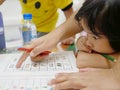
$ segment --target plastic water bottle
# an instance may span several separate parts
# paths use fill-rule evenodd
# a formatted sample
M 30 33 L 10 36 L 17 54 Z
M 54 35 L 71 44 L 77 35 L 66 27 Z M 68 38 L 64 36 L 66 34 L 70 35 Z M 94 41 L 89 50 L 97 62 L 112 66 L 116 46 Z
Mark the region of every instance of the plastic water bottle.
M 36 38 L 37 38 L 36 26 L 35 25 L 32 21 L 32 14 L 23 14 L 24 21 L 21 27 L 20 28 L 20 29 L 22 33 L 23 40 L 23 44 L 27 44 L 32 40 Z

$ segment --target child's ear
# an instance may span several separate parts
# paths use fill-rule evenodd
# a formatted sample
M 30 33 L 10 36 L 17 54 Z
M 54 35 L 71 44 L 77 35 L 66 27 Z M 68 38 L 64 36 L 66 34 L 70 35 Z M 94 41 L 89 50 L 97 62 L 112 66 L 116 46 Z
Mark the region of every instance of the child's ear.
M 6 0 L 0 0 L 0 6 L 4 1 Z

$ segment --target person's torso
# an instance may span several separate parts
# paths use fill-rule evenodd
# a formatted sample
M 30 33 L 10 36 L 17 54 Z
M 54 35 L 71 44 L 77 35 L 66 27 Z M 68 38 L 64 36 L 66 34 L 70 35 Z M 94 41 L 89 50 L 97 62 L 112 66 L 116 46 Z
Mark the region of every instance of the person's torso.
M 34 22 L 36 26 L 38 31 L 46 32 L 50 32 L 53 28 L 55 28 L 56 23 L 58 19 L 58 15 L 57 10 L 58 8 L 62 8 L 68 3 L 70 3 L 70 1 L 64 0 L 65 1 L 65 5 L 61 3 L 63 1 L 59 0 L 19 0 L 21 4 L 22 8 L 22 13 L 31 13 L 33 16 L 33 22 Z

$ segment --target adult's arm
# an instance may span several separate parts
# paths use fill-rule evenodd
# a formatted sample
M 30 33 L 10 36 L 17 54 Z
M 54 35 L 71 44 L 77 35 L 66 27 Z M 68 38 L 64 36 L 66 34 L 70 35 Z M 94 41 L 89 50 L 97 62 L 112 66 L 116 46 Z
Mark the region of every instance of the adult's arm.
M 61 10 L 63 11 L 66 18 L 66 20 L 72 15 L 74 11 L 72 5 L 74 3 L 72 3 L 66 7 L 65 10 Z M 72 44 L 74 43 L 75 35 L 73 36 L 61 41 L 62 44 L 69 44 L 67 45 Z
M 64 23 L 59 26 L 54 30 L 50 33 L 48 34 L 55 35 L 53 36 L 57 38 L 57 42 L 59 42 L 59 41 L 67 38 L 76 34 L 77 33 L 82 31 L 82 29 L 78 24 L 78 23 L 75 19 L 74 17 L 77 12 L 77 11 L 73 13 Z
M 66 18 L 67 19 L 72 15 L 74 11 L 72 5 L 71 7 L 64 11 L 63 11 Z
M 33 53 L 35 54 L 31 56 L 35 56 L 44 51 L 47 50 L 51 49 L 51 47 L 53 47 L 60 41 L 76 34 L 77 33 L 82 31 L 82 29 L 78 23 L 75 19 L 74 17 L 77 11 L 73 14 L 72 13 L 72 17 L 71 15 L 70 18 L 64 22 L 64 23 L 57 27 L 57 28 L 46 35 L 42 37 L 38 38 L 38 40 L 37 40 L 33 43 L 32 44 L 32 45 L 34 48 L 31 53 Z
M 81 26 L 80 28 L 77 22 L 74 17 L 77 11 L 71 16 L 70 17 L 70 18 L 61 25 L 59 26 L 54 30 L 46 35 L 43 36 L 33 41 L 28 45 L 30 46 L 25 47 L 33 48 L 33 49 L 30 53 L 31 58 L 37 57 L 38 54 L 44 51 L 49 50 L 50 50 L 56 46 L 58 42 L 69 37 L 74 35 L 79 32 L 83 30 L 82 29 Z M 20 58 L 16 66 L 16 67 L 20 67 L 22 64 L 26 59 L 29 55 L 28 51 L 27 53 L 26 51 Z

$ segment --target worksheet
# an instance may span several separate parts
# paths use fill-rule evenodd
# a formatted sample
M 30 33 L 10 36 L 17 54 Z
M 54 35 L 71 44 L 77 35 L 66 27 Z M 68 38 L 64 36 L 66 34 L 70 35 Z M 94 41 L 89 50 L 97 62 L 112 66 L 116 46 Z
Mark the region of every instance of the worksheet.
M 12 77 L 0 77 L 0 90 L 52 90 L 52 87 L 48 86 L 47 84 L 50 78 L 46 77 L 40 77 L 36 76 L 32 77 L 34 76 L 26 77 L 14 77 L 10 76 Z
M 52 90 L 51 87 L 47 86 L 47 82 L 54 77 L 55 74 L 61 72 L 76 72 L 79 70 L 76 67 L 76 59 L 73 52 L 71 51 L 62 51 L 58 52 L 54 52 L 50 53 L 48 57 L 41 61 L 36 63 L 31 61 L 29 56 L 20 68 L 16 68 L 16 63 L 17 63 L 19 59 L 22 54 L 23 53 L 6 54 L 0 54 L 0 90 Z

